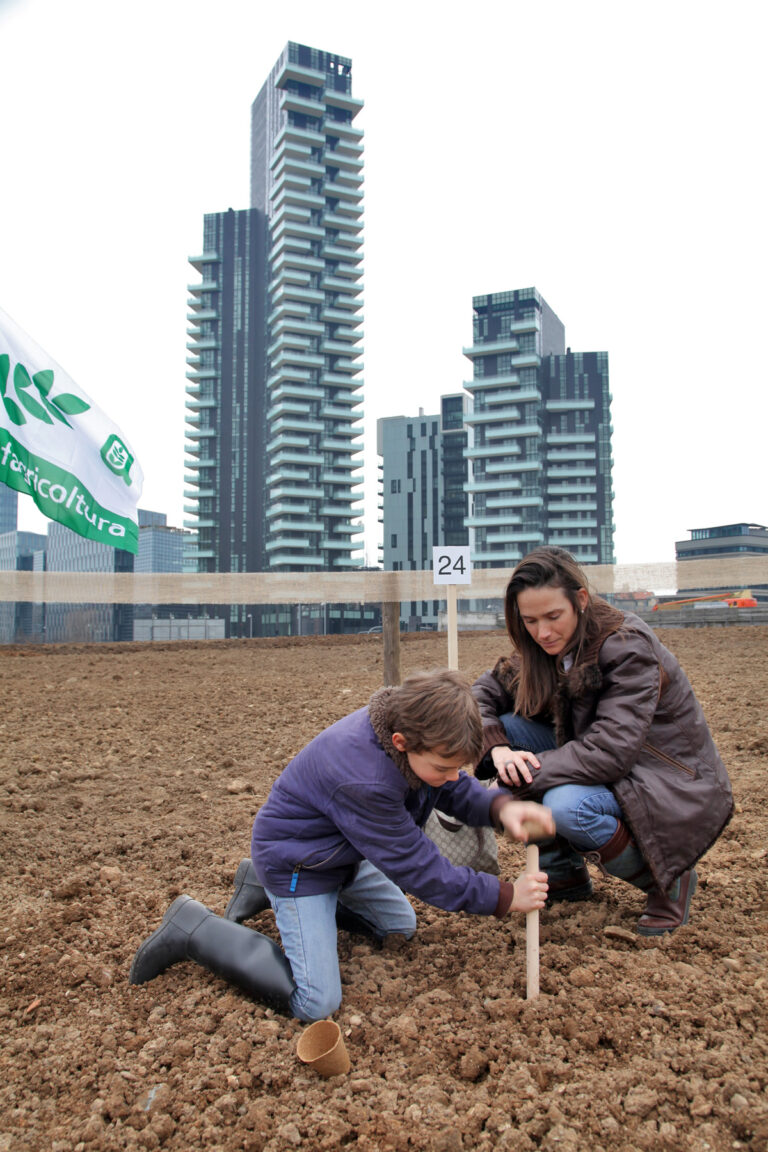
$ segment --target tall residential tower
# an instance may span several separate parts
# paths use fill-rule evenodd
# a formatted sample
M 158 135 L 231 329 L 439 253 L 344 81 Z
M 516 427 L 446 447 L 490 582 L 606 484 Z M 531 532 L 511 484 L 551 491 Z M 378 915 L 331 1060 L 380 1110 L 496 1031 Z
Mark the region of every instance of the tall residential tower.
M 252 106 L 250 209 L 205 217 L 203 254 L 191 260 L 203 279 L 192 287 L 187 448 L 187 495 L 194 518 L 184 524 L 197 530 L 196 564 L 200 571 L 308 571 L 357 567 L 362 564 L 361 494 L 362 404 L 361 356 L 362 131 L 352 123 L 363 102 L 351 95 L 351 61 L 334 54 L 289 42 Z
M 575 353 L 565 347 L 565 331 L 561 322 L 535 288 L 473 297 L 474 335 L 472 346 L 463 350 L 474 366 L 473 379 L 464 385 L 473 396 L 473 411 L 465 418 L 474 435 L 466 451 L 471 471 L 467 485 L 473 562 L 478 568 L 510 567 L 539 544 L 563 546 L 584 564 L 613 564 L 610 397 L 607 352 Z

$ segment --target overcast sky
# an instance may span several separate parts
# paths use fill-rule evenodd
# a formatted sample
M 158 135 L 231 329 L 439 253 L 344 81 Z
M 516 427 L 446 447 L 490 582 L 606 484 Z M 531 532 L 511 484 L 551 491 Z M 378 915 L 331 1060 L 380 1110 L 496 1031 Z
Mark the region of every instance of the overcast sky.
M 186 259 L 202 250 L 203 213 L 249 207 L 249 107 L 286 42 L 294 40 L 353 58 L 353 92 L 367 103 L 355 122 L 365 129 L 365 368 L 366 546 L 369 562 L 376 562 L 376 417 L 437 411 L 438 398 L 472 377 L 461 348 L 472 342 L 472 295 L 535 285 L 566 326 L 566 343 L 575 351 L 607 350 L 610 358 L 617 560 L 623 563 L 667 561 L 689 528 L 746 520 L 766 524 L 766 268 L 765 41 L 768 7 L 762 2 L 537 0 L 480 0 L 457 7 L 430 0 L 275 4 L 262 0 L 0 0 L 0 303 L 122 428 L 146 473 L 141 506 L 166 512 L 170 523 L 182 525 L 187 285 L 199 278 Z M 30 498 L 19 496 L 20 528 L 46 530 Z

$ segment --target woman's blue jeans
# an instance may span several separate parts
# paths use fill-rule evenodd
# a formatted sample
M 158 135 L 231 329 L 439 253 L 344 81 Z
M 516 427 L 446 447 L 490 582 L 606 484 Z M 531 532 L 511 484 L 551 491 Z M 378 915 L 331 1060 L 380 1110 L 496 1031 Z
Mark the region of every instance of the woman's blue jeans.
M 546 841 L 540 848 L 541 867 L 556 878 L 562 877 L 564 867 L 571 870 L 581 865 L 581 859 L 572 850 L 582 853 L 599 849 L 611 839 L 622 816 L 622 811 L 611 790 L 603 785 L 566 784 L 551 788 L 542 795 L 541 801 L 552 810 L 558 833 L 554 841 Z M 554 731 L 551 726 L 530 720 L 513 713 L 507 713 L 500 717 L 512 747 L 523 749 L 536 753 L 554 749 L 556 745 Z M 554 855 L 549 845 L 556 845 L 559 840 L 562 845 Z M 545 853 L 549 862 L 549 868 L 544 862 Z
M 338 901 L 386 934 L 399 933 L 410 939 L 416 930 L 416 917 L 413 908 L 401 890 L 368 861 L 363 860 L 358 866 L 354 879 L 344 887 L 325 893 L 301 897 L 279 896 L 267 891 L 296 987 L 290 998 L 290 1009 L 299 1020 L 310 1021 L 325 1019 L 339 1008 L 342 996 L 337 947 L 336 905 Z

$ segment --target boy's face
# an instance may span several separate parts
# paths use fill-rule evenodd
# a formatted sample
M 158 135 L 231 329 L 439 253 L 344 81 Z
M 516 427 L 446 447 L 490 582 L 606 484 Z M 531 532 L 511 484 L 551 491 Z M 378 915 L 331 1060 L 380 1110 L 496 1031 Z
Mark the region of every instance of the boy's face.
M 439 787 L 448 781 L 454 781 L 458 779 L 460 769 L 465 766 L 467 759 L 463 756 L 445 757 L 440 750 L 415 752 L 407 749 L 405 739 L 401 733 L 395 732 L 392 737 L 393 742 L 398 750 L 406 753 L 411 769 L 418 778 L 432 787 Z

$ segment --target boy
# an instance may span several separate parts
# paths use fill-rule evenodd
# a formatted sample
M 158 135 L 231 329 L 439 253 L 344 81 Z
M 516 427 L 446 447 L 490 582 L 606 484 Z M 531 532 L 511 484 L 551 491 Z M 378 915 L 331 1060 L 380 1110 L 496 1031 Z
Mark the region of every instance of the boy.
M 544 834 L 555 834 L 550 811 L 535 803 L 514 801 L 506 790 L 487 790 L 460 768 L 479 759 L 483 726 L 470 687 L 457 672 L 442 671 L 412 675 L 400 687 L 380 689 L 364 707 L 323 731 L 282 771 L 254 822 L 251 861 L 238 869 L 237 891 L 223 919 L 184 895 L 172 903 L 159 929 L 140 946 L 130 972 L 131 983 L 144 983 L 177 961 L 190 958 L 239 985 L 252 997 L 271 1002 L 304 1021 L 323 1019 L 336 1011 L 342 1000 L 336 941 L 337 905 L 380 938 L 394 932 L 412 938 L 416 927 L 415 913 L 404 891 L 442 909 L 503 917 L 511 911 L 526 912 L 546 906 L 546 874 L 522 875 L 513 883 L 449 863 L 421 830 L 434 806 L 470 825 L 494 825 L 526 841 L 525 820 L 534 821 Z M 268 900 L 274 911 L 285 954 L 271 940 L 237 923 L 265 906 Z

